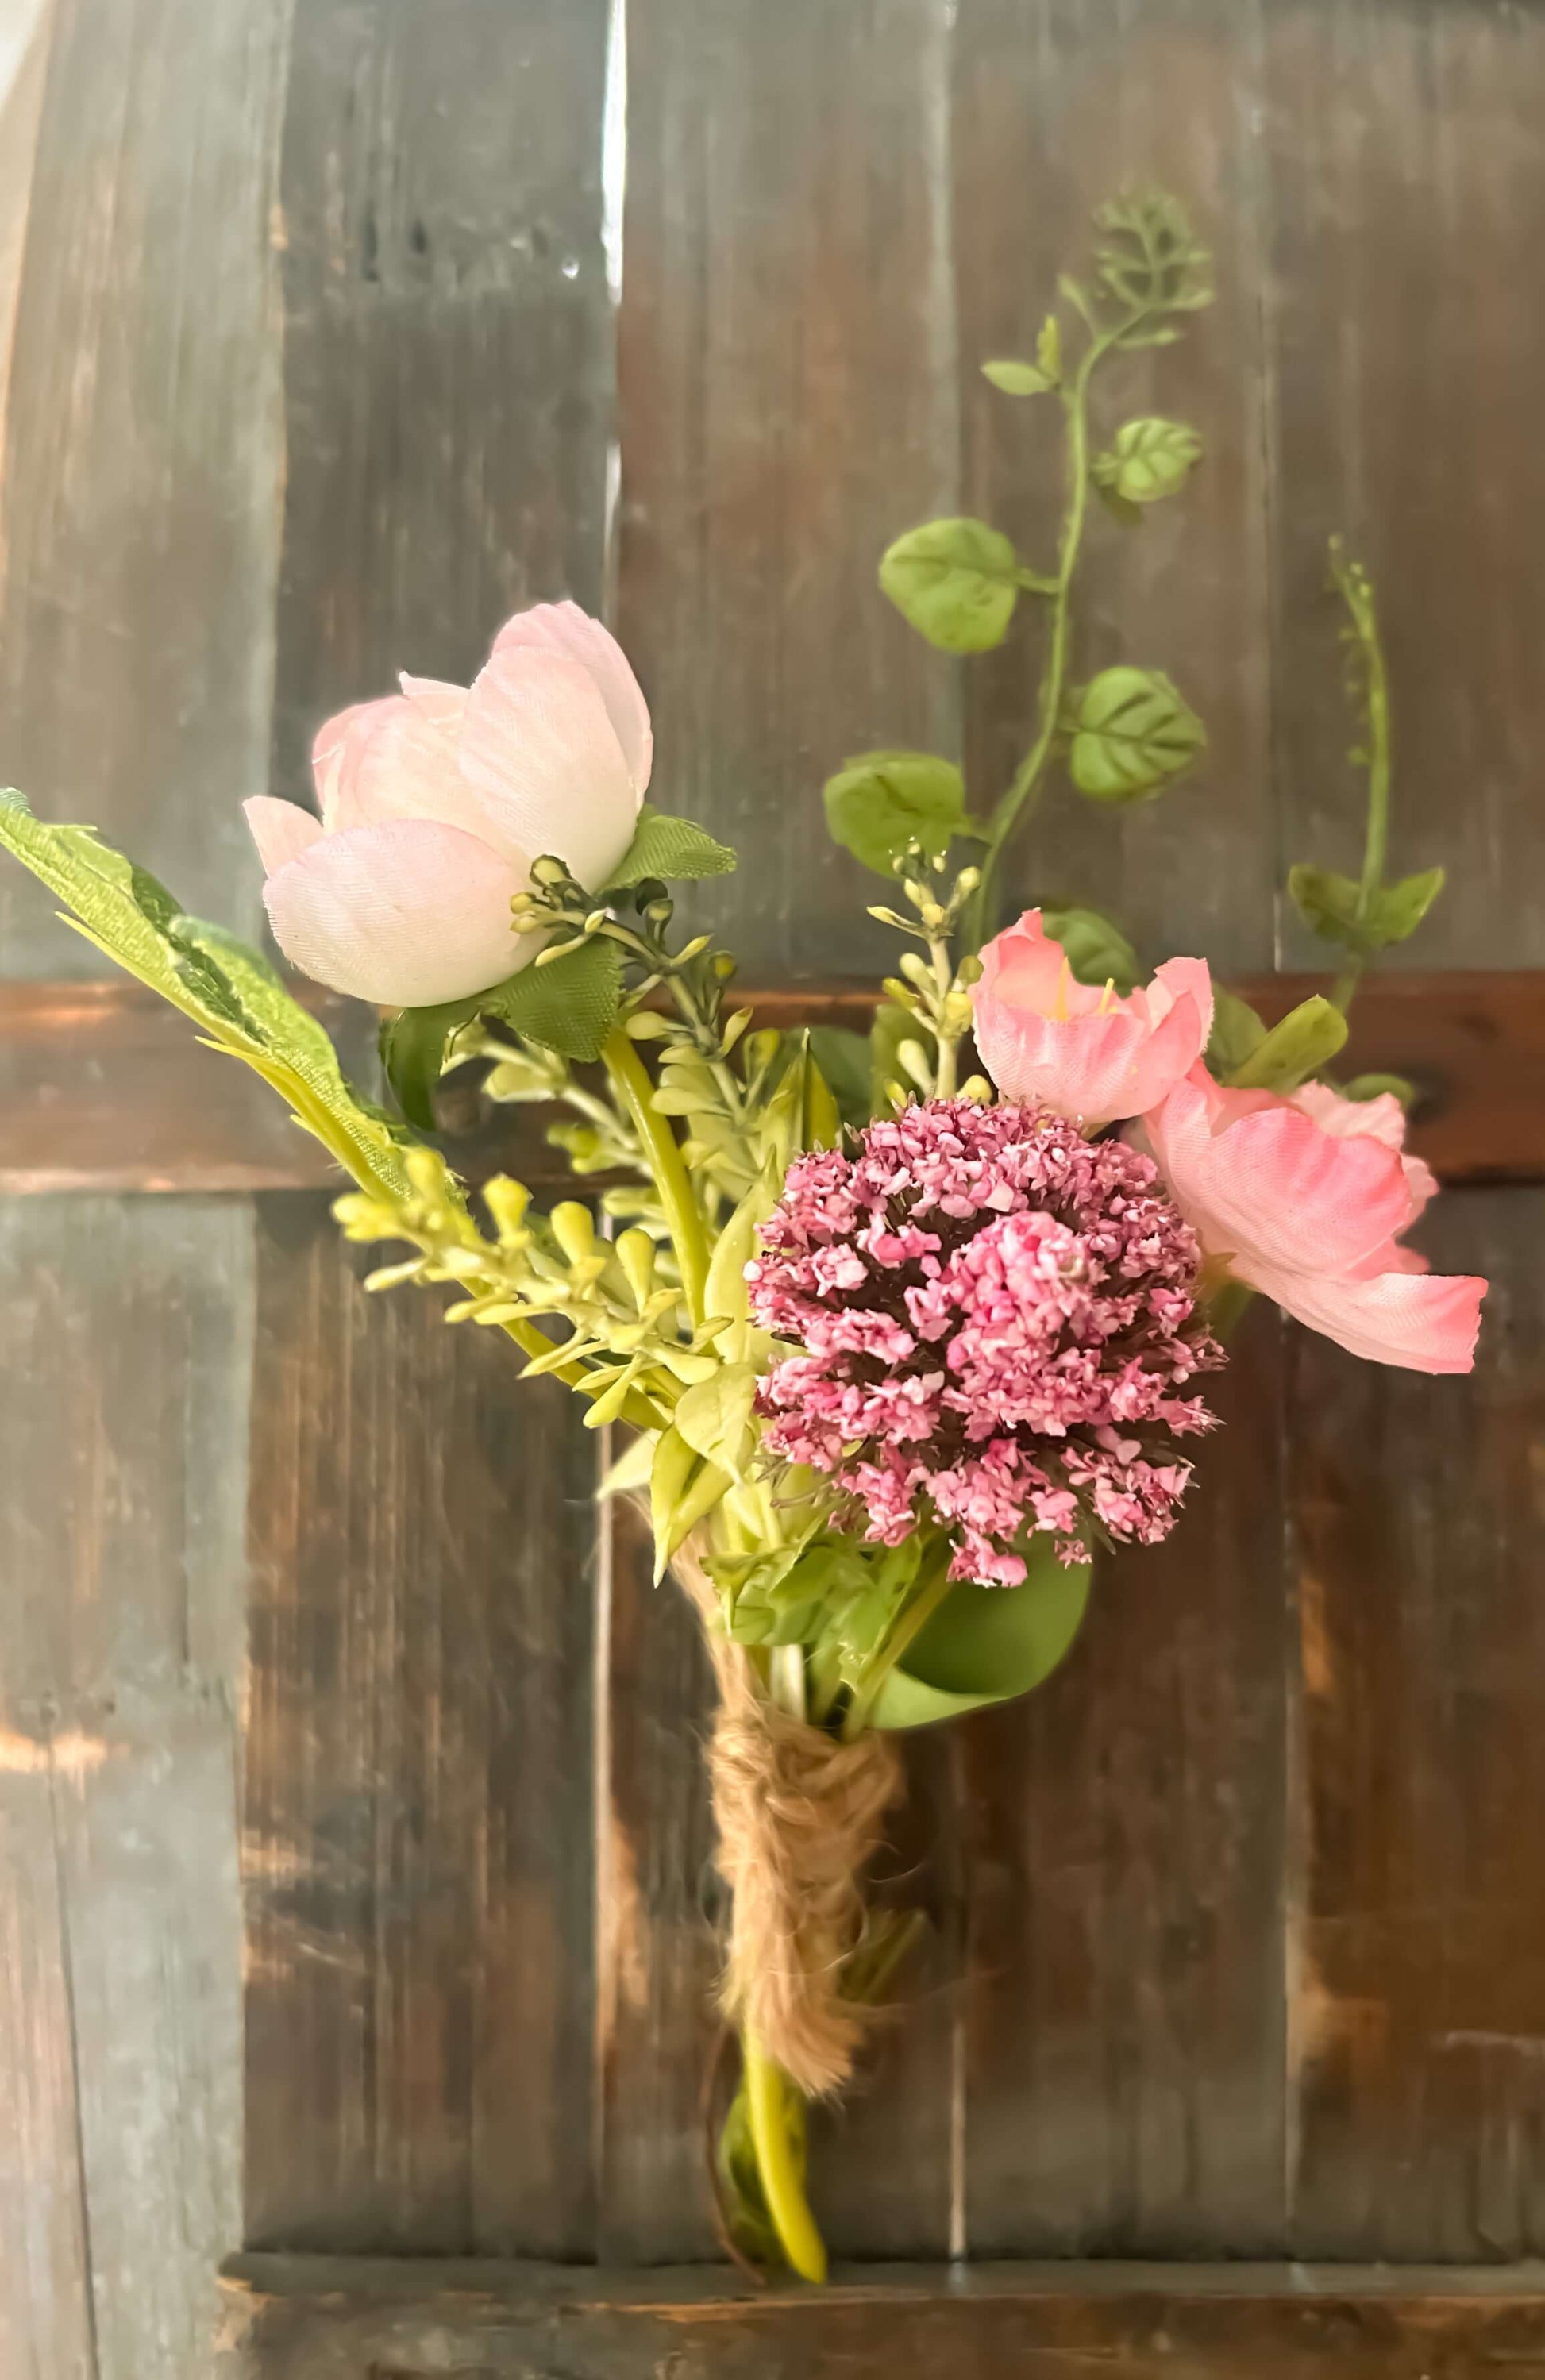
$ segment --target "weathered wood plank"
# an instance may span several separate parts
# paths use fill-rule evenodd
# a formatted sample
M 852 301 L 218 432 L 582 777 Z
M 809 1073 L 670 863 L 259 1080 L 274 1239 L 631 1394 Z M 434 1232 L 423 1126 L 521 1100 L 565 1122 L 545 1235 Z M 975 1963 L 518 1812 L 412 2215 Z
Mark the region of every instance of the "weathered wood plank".
M 1491 1275 L 1475 1379 L 1442 1382 L 1369 1369 L 1308 1335 L 1299 1340 L 1290 1397 L 1301 1672 L 1302 1882 L 1293 1913 L 1294 2243 L 1305 2252 L 1498 2258 L 1537 2252 L 1545 2235 L 1545 1900 L 1531 1813 L 1545 1788 L 1545 1621 L 1539 1586 L 1545 1537 L 1539 1479 L 1545 1407 L 1539 1350 L 1545 1314 L 1538 1258 L 1545 1206 L 1540 1193 L 1471 1193 L 1442 1201 L 1423 1238 L 1438 1266 Z
M 1228 1427 L 1200 1455 L 1198 1480 L 1181 1528 L 1167 1545 L 1103 1561 L 1080 1641 L 1060 1673 L 1027 1702 L 963 1723 L 970 1971 L 966 2236 L 973 2252 L 1199 2254 L 1224 2243 L 1242 2253 L 1268 2252 L 1282 2237 L 1283 2004 L 1279 1900 L 1284 1817 L 1280 1376 L 1277 1318 L 1259 1312 L 1212 1394 Z
M 508 1342 L 444 1331 L 433 1301 L 364 1301 L 321 1201 L 265 1208 L 252 1527 L 259 1569 L 249 1754 L 249 2233 L 263 2242 L 585 2253 L 591 2240 L 589 2103 L 591 1942 L 589 1510 L 594 1448 L 561 1394 L 519 1389 Z M 603 0 L 453 0 L 429 12 L 405 0 L 299 0 L 282 152 L 286 445 L 274 745 L 276 789 L 307 798 L 310 736 L 326 712 L 391 686 L 398 667 L 466 680 L 508 611 L 546 595 L 601 601 L 613 345 L 602 235 L 601 136 L 607 12 Z
M 1535 96 L 1545 70 L 1545 18 L 1529 7 L 1417 5 L 1419 0 L 1327 0 L 1266 9 L 1259 103 L 1271 203 L 1271 265 L 1261 283 L 1273 395 L 1272 573 L 1281 855 L 1356 868 L 1362 836 L 1334 656 L 1338 605 L 1324 592 L 1326 536 L 1342 528 L 1377 579 L 1394 703 L 1395 784 L 1393 870 L 1447 863 L 1450 884 L 1411 950 L 1421 965 L 1536 965 L 1545 952 L 1545 815 L 1536 791 L 1545 702 L 1537 660 L 1545 628 L 1537 534 L 1545 492 L 1539 419 L 1545 394 L 1545 351 L 1535 310 L 1515 298 L 1532 280 L 1545 221 Z M 1284 916 L 1284 944 L 1295 962 L 1312 948 L 1297 921 Z
M 955 506 L 956 412 L 949 244 L 947 0 L 894 0 L 885 9 L 829 7 L 821 0 L 636 0 L 628 11 L 627 188 L 618 364 L 622 466 L 617 626 L 654 707 L 658 796 L 744 848 L 747 864 L 707 909 L 753 973 L 774 979 L 835 969 L 879 969 L 884 938 L 863 919 L 863 872 L 828 844 L 819 788 L 846 754 L 880 745 L 955 748 L 959 722 L 954 669 L 918 643 L 873 583 L 880 552 L 903 526 Z
M 972 2254 L 1263 2252 L 1280 2241 L 1283 2212 L 1283 1997 L 1277 1891 L 1282 1837 L 1283 1637 L 1273 1579 L 1282 1535 L 1276 1348 L 1269 1331 L 1235 1366 L 1220 1400 L 1232 1423 L 1171 1546 L 1104 1564 L 1082 1643 L 1061 1674 L 1031 1700 L 962 1729 L 968 1956 L 964 2239 Z M 1148 955 L 1202 948 L 1222 972 L 1262 968 L 1272 956 L 1272 869 L 1262 484 L 1258 155 L 1247 115 L 1258 10 L 1236 0 L 1177 0 L 1137 10 L 1115 0 L 978 0 L 957 24 L 954 133 L 965 509 L 1006 530 L 1035 568 L 1050 568 L 1065 494 L 1059 408 L 1007 400 L 979 376 L 984 358 L 1030 354 L 1062 269 L 1083 272 L 1101 200 L 1150 184 L 1176 192 L 1218 258 L 1218 303 L 1188 320 L 1182 344 L 1115 358 L 1094 383 L 1090 431 L 1097 450 L 1125 419 L 1156 412 L 1197 425 L 1207 454 L 1184 492 L 1128 529 L 1093 507 L 1075 600 L 1074 683 L 1117 659 L 1165 669 L 1208 723 L 1204 766 L 1158 803 L 1114 811 L 1082 800 L 1055 765 L 1033 832 L 1010 866 L 1016 893 L 1091 900 L 1121 920 Z M 1046 621 L 1029 603 L 1001 650 L 967 666 L 966 753 L 975 808 L 988 808 L 1032 738 Z
M 566 594 L 599 609 L 613 359 L 600 186 L 606 0 L 444 0 L 429 11 L 406 0 L 298 0 L 282 176 L 287 466 L 274 735 L 275 790 L 310 798 L 310 738 L 328 711 L 393 687 L 399 669 L 468 682 L 505 615 L 526 602 Z
M 198 1192 L 335 1186 L 341 1178 L 321 1148 L 293 1127 L 272 1092 L 246 1070 L 200 1050 L 184 1018 L 133 984 L 0 983 L 0 1193 L 14 1195 L 78 1189 Z M 1545 972 L 1373 975 L 1357 996 L 1344 1070 L 1395 1071 L 1417 1086 L 1412 1146 L 1447 1182 L 1532 1182 L 1545 1175 Z M 545 1146 L 537 1111 L 479 1102 L 472 1075 L 459 1074 L 441 1096 L 446 1151 L 473 1181 L 503 1169 L 542 1187 L 570 1179 L 565 1161 Z M 759 1024 L 832 1023 L 864 1030 L 876 995 L 871 985 L 818 983 L 794 990 L 747 989 Z M 373 1016 L 359 1006 L 300 986 L 338 1041 L 347 1071 L 368 1087 L 374 1081 Z M 1322 977 L 1263 977 L 1236 985 L 1272 1021 L 1325 980 Z
M 23 2119 L 0 2156 L 19 2156 L 30 2202 L 19 2268 L 6 2255 L 6 2317 L 20 2326 L 16 2369 L 47 2374 L 77 2334 L 91 2340 L 83 2373 L 126 2380 L 152 2369 L 190 2380 L 205 2369 L 212 2265 L 239 2237 L 239 1914 L 236 1874 L 236 1708 L 241 1661 L 246 1365 L 250 1342 L 249 1223 L 239 1203 L 71 1201 L 0 1204 L 0 1277 L 6 1284 L 9 1359 L 0 1377 L 0 1425 L 9 1480 L 28 1487 L 0 1502 L 0 1754 L 12 1840 L 31 1847 L 16 1916 L 29 1941 L 7 1963 L 19 2068 L 0 2083 Z M 90 2270 L 50 2304 L 40 2285 L 45 2247 L 76 2225 Z
M 963 509 L 1005 530 L 1036 569 L 1051 568 L 1064 494 L 1060 412 L 1052 401 L 1015 402 L 989 386 L 979 367 L 989 357 L 1029 355 L 1063 269 L 1083 275 L 1094 237 L 1090 213 L 1102 200 L 1153 184 L 1180 196 L 1217 259 L 1217 304 L 1188 319 L 1181 344 L 1113 358 L 1095 381 L 1090 422 L 1096 452 L 1123 420 L 1153 412 L 1193 424 L 1205 441 L 1205 458 L 1182 492 L 1127 528 L 1093 505 L 1075 600 L 1074 683 L 1119 660 L 1166 670 L 1206 722 L 1210 746 L 1197 773 L 1157 802 L 1117 810 L 1082 799 L 1054 765 L 1034 829 L 1015 849 L 1006 881 L 1016 894 L 1089 900 L 1121 920 L 1147 957 L 1204 948 L 1221 971 L 1258 970 L 1271 964 L 1274 852 L 1268 727 L 1259 302 L 1259 147 L 1249 117 L 1258 38 L 1258 0 L 971 0 L 955 34 L 954 246 L 962 396 Z M 1044 606 L 1026 601 L 1003 649 L 965 664 L 967 778 L 977 811 L 989 809 L 1032 739 L 1045 631 Z
M 438 1295 L 367 1298 L 322 1200 L 285 1198 L 262 1202 L 250 1520 L 252 1574 L 244 1864 L 247 1887 L 247 2228 L 252 2240 L 464 2251 L 482 2245 L 582 2254 L 590 2240 L 588 2095 L 591 1945 L 589 1550 L 594 1440 L 576 1430 L 561 1389 L 523 1385 L 502 1335 L 444 1327 Z
M 58 0 L 14 333 L 6 424 L 4 584 L 0 586 L 0 708 L 7 772 L 45 816 L 94 819 L 170 881 L 189 906 L 251 932 L 260 921 L 259 872 L 237 806 L 262 789 L 273 674 L 272 595 L 280 454 L 277 351 L 268 230 L 291 0 L 136 0 L 104 10 L 87 0 Z M 55 923 L 47 896 L 12 868 L 0 880 L 0 938 L 7 974 L 101 973 L 106 963 Z
M 920 651 L 873 585 L 880 549 L 910 518 L 954 507 L 957 424 L 948 252 L 948 6 L 918 0 L 880 11 L 648 1 L 628 10 L 627 186 L 618 358 L 622 472 L 616 625 L 650 694 L 656 727 L 658 795 L 742 846 L 742 870 L 693 905 L 763 979 L 878 962 L 883 938 L 865 922 L 861 872 L 824 835 L 819 787 L 847 752 L 885 742 L 955 747 L 958 711 L 949 666 Z M 602 1981 L 602 2256 L 657 2262 L 711 2249 L 700 2109 L 714 1958 L 701 1913 L 711 1840 L 700 1756 L 707 1672 L 686 1611 L 663 1609 L 624 1517 L 613 1561 L 608 1834 L 617 1900 Z M 934 2011 L 888 2046 L 871 2088 L 846 2109 L 822 2180 L 833 2240 L 865 2252 L 945 2248 L 949 2016 Z M 915 1759 L 922 1799 L 939 1755 L 931 1745 Z
M 667 2372 L 685 2380 L 935 2380 L 940 2373 L 987 2380 L 1009 2371 L 1031 2380 L 1083 2380 L 1092 2368 L 1112 2380 L 1145 2380 L 1157 2369 L 1185 2373 L 1187 2380 L 1299 2380 L 1331 2370 L 1352 2380 L 1454 2380 L 1494 2371 L 1522 2380 L 1545 2374 L 1545 2278 L 1537 2265 L 1503 2275 L 1451 2267 L 1392 2271 L 1355 2266 L 1087 2265 L 888 2268 L 842 2275 L 832 2289 L 748 2295 L 702 2270 L 623 2277 L 483 2265 L 438 2267 L 251 2257 L 229 2270 L 216 2380 L 409 2380 L 452 2369 L 487 2380 L 560 2371 L 573 2380 L 640 2380 Z

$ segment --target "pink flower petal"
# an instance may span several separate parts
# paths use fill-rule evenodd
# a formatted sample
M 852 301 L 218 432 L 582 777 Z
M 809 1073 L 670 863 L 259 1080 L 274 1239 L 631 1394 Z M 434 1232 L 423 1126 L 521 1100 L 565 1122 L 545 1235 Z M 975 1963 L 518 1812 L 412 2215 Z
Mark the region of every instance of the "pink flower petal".
M 299 970 L 337 990 L 381 1005 L 424 1006 L 463 997 L 504 979 L 531 953 L 532 945 L 513 934 L 508 904 L 526 876 L 478 838 L 455 826 L 418 819 L 393 820 L 322 838 L 270 877 L 263 892 L 279 947 Z
M 323 833 L 323 827 L 315 817 L 294 803 L 264 795 L 252 797 L 243 804 L 244 814 L 266 874 L 271 875 L 310 847 Z
M 1424 1161 L 1404 1152 L 1407 1121 L 1400 1100 L 1386 1092 L 1370 1100 L 1351 1100 L 1326 1085 L 1309 1082 L 1293 1095 L 1295 1104 L 1312 1118 L 1320 1129 L 1339 1137 L 1369 1136 L 1401 1153 L 1414 1214 L 1420 1212 L 1437 1193 L 1437 1179 Z
M 602 694 L 587 667 L 566 655 L 511 640 L 496 652 L 470 689 L 460 735 L 460 764 L 503 844 L 534 858 L 551 853 L 563 860 L 582 886 L 599 890 L 622 857 L 633 835 L 640 797 L 631 780 Z
M 1212 1030 L 1214 998 L 1208 962 L 1199 959 L 1181 957 L 1166 961 L 1157 968 L 1149 993 L 1149 1017 L 1155 1027 L 1188 996 L 1193 1002 L 1199 1026 L 1199 1038 L 1192 1060 L 1187 1061 L 1187 1068 L 1204 1050 Z
M 500 631 L 493 647 L 494 657 L 513 648 L 557 652 L 583 664 L 600 691 L 635 790 L 640 800 L 648 786 L 651 771 L 652 739 L 648 707 L 627 657 L 606 629 L 571 601 L 539 605 L 514 615 Z
M 1243 1278 L 1245 1261 L 1311 1274 L 1344 1273 L 1407 1226 L 1415 1211 L 1399 1155 L 1368 1136 L 1338 1137 L 1326 1134 L 1285 1098 L 1262 1108 L 1253 1094 L 1241 1099 L 1210 1084 L 1198 1068 L 1144 1119 L 1154 1152 L 1177 1203 L 1212 1254 L 1229 1257 Z
M 1478 1277 L 1433 1275 L 1404 1269 L 1354 1281 L 1240 1263 L 1234 1269 L 1303 1323 L 1366 1359 L 1434 1374 L 1468 1372 L 1472 1367 L 1481 1304 L 1489 1283 Z
M 1169 961 L 1148 989 L 1124 998 L 1074 982 L 1060 945 L 1045 937 L 1040 911 L 1031 911 L 987 945 L 982 953 L 983 973 L 972 994 L 977 1042 L 988 1072 L 1005 1096 L 1045 1105 L 1092 1130 L 1113 1121 L 1137 1116 L 1160 1100 L 1199 1058 L 1210 1027 L 1212 998 L 1208 967 L 1199 960 Z

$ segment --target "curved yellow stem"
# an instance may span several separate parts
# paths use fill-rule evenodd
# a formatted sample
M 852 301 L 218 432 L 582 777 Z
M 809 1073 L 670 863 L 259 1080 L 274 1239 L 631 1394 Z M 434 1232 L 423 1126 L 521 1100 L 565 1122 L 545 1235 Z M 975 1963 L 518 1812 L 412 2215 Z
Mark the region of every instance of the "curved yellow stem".
M 793 2087 L 748 2031 L 743 2035 L 742 2049 L 747 2101 L 757 2168 L 767 2210 L 790 2266 L 799 2277 L 818 2285 L 827 2279 L 827 2253 L 806 2198 L 803 2175 L 791 2134 L 789 2099 Z

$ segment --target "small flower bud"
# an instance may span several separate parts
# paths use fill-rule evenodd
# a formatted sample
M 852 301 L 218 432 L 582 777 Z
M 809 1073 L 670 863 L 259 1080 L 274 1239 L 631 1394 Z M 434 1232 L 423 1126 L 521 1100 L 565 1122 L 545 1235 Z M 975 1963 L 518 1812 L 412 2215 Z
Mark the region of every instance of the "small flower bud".
M 956 880 L 956 892 L 961 895 L 968 895 L 978 889 L 981 880 L 981 870 L 974 865 L 962 869 Z
M 696 937 L 684 946 L 678 955 L 679 962 L 685 963 L 700 955 L 710 947 L 712 937 L 706 934 Z
M 898 963 L 901 973 L 915 985 L 923 985 L 931 983 L 932 979 L 931 971 L 919 953 L 909 951 L 902 956 Z
M 553 1231 L 561 1250 L 571 1266 L 584 1265 L 594 1253 L 595 1236 L 593 1220 L 588 1208 L 577 1201 L 563 1201 L 553 1208 L 550 1219 Z
M 717 980 L 724 984 L 729 982 L 737 972 L 737 964 L 732 954 L 726 952 L 720 952 L 715 954 L 712 964 L 712 971 Z

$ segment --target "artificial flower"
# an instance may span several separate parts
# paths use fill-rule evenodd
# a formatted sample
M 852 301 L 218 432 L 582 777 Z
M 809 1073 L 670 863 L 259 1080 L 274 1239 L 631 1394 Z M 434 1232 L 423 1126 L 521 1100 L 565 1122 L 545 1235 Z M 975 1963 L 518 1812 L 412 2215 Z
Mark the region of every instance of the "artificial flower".
M 1233 1277 L 1269 1296 L 1291 1315 L 1361 1357 L 1436 1374 L 1470 1370 L 1486 1281 L 1478 1277 L 1432 1275 L 1398 1237 L 1417 1218 L 1435 1187 L 1429 1169 L 1403 1151 L 1404 1118 L 1393 1098 L 1360 1106 L 1319 1085 L 1291 1096 L 1220 1087 L 1199 1066 L 1143 1120 L 1142 1131 L 1181 1212 L 1194 1225 L 1207 1252 Z
M 1196 1307 L 1198 1242 L 1163 1195 L 1152 1161 L 1116 1141 L 1091 1143 L 1066 1121 L 1016 1106 L 984 1108 L 956 1100 L 932 1102 L 870 1123 L 853 1156 L 829 1149 L 797 1159 L 747 1275 L 755 1320 L 803 1351 L 777 1364 L 759 1390 L 769 1451 L 828 1475 L 850 1495 L 868 1537 L 895 1545 L 929 1518 L 955 1536 L 952 1574 L 994 1585 L 1022 1581 L 1026 1536 L 1049 1532 L 1064 1560 L 1084 1560 L 1095 1531 L 1120 1541 L 1155 1542 L 1168 1534 L 1192 1471 L 1174 1439 L 1210 1427 L 1211 1415 L 1185 1384 L 1223 1360 Z
M 1177 958 L 1160 965 L 1151 982 L 1124 997 L 1077 982 L 1060 944 L 1044 933 L 1040 909 L 1032 909 L 982 949 L 982 975 L 972 994 L 977 1044 L 984 1063 L 1004 1096 L 1050 1109 L 1093 1131 L 1114 1120 L 1133 1118 L 1157 1104 L 1199 1059 L 1211 1029 L 1213 1000 L 1208 965 L 1203 960 Z
M 247 801 L 245 811 L 267 873 L 264 900 L 279 947 L 301 971 L 337 990 L 380 1004 L 412 1008 L 458 999 L 500 982 L 534 955 L 535 941 L 513 934 L 510 900 L 528 886 L 530 862 L 547 854 L 562 859 L 581 886 L 599 890 L 628 848 L 651 771 L 651 742 L 647 706 L 622 650 L 599 623 L 569 602 L 532 607 L 508 621 L 470 688 L 403 674 L 402 693 L 347 709 L 321 727 L 312 750 L 321 820 L 293 804 L 266 796 Z

